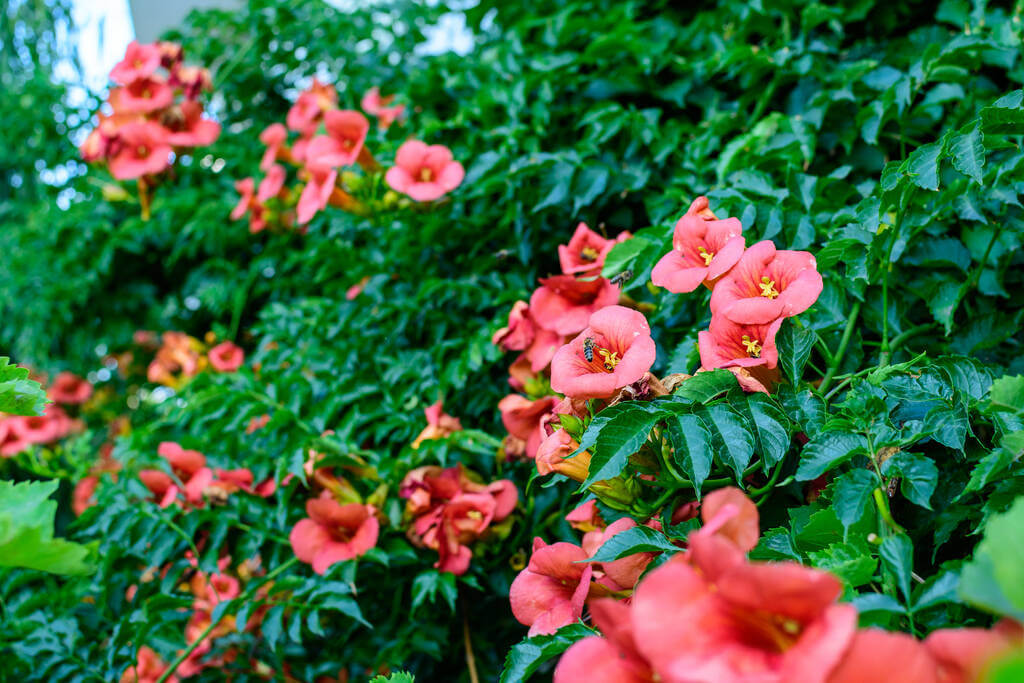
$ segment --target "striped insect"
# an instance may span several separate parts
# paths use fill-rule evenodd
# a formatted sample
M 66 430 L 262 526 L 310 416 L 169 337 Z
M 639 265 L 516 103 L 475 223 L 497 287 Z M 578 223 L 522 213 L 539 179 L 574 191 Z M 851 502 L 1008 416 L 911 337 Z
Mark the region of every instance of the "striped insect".
M 594 339 L 591 337 L 587 337 L 584 341 L 583 351 L 585 359 L 589 362 L 593 362 L 594 358 L 594 347 L 595 349 Z

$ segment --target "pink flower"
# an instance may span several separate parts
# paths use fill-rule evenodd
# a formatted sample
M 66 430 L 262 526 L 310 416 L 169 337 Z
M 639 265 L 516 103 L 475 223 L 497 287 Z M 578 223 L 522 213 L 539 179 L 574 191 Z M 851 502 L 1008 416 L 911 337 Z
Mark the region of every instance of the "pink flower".
M 574 643 L 562 656 L 554 672 L 554 683 L 652 683 L 657 680 L 654 672 L 638 650 L 630 617 L 630 607 L 626 604 L 613 599 L 595 599 L 588 604 L 594 625 L 600 629 L 605 637 L 591 636 Z
M 158 447 L 158 454 L 166 460 L 172 472 L 181 484 L 175 481 L 162 470 L 150 469 L 139 470 L 138 476 L 155 497 L 160 507 L 165 508 L 176 502 L 178 493 L 184 493 L 186 501 L 195 505 L 201 505 L 203 501 L 203 492 L 213 479 L 213 472 L 206 465 L 206 457 L 197 451 L 183 449 L 179 444 L 172 442 L 161 442 Z
M 108 101 L 116 114 L 146 114 L 158 111 L 167 107 L 173 103 L 173 89 L 163 80 L 157 77 L 152 76 L 137 79 L 122 87 L 111 90 Z
M 712 292 L 710 307 L 713 317 L 722 315 L 736 323 L 768 324 L 780 317 L 790 317 L 805 311 L 817 300 L 823 289 L 822 276 L 817 272 L 815 258 L 809 252 L 789 251 L 777 251 L 772 241 L 763 241 L 749 247 L 728 275 L 719 281 Z
M 159 47 L 155 44 L 141 44 L 133 40 L 127 47 L 125 57 L 113 67 L 109 75 L 111 80 L 122 85 L 126 85 L 138 80 L 148 78 L 161 66 L 161 56 Z
M 128 667 L 121 676 L 119 683 L 157 683 L 168 667 L 153 650 L 146 646 L 141 646 L 139 650 L 136 664 Z M 179 679 L 172 675 L 166 679 L 167 683 L 177 683 Z
M 576 508 L 565 516 L 566 521 L 575 529 L 586 532 L 602 529 L 605 525 L 596 506 L 596 500 L 591 499 Z
M 377 117 L 379 128 L 385 130 L 405 112 L 405 104 L 389 106 L 394 99 L 395 95 L 381 96 L 378 87 L 373 87 L 364 94 L 360 104 L 364 111 Z
M 537 325 L 560 335 L 573 335 L 585 328 L 591 315 L 599 310 L 617 303 L 619 298 L 620 289 L 605 278 L 581 279 L 571 275 L 559 275 L 540 280 L 541 286 L 534 291 L 529 304 L 531 316 Z
M 362 293 L 370 279 L 370 276 L 365 276 L 357 282 L 349 287 L 346 291 L 345 298 L 350 301 L 355 299 Z
M 536 334 L 536 328 L 530 316 L 528 303 L 520 300 L 513 305 L 508 317 L 508 325 L 498 330 L 492 337 L 492 343 L 506 350 L 525 350 L 533 341 Z
M 49 398 L 57 403 L 70 404 L 81 404 L 88 400 L 93 392 L 93 387 L 88 381 L 69 372 L 61 372 L 56 376 L 47 393 Z
M 279 123 L 273 123 L 263 130 L 259 135 L 259 139 L 267 148 L 261 160 L 260 169 L 267 172 L 280 156 L 283 147 L 287 139 L 287 130 L 283 124 Z
M 583 451 L 576 455 L 572 455 L 580 446 L 565 429 L 559 429 L 546 437 L 539 446 L 535 458 L 537 470 L 540 475 L 545 475 L 557 472 L 579 482 L 585 481 L 589 475 L 589 470 L 592 454 L 588 451 Z
M 169 110 L 174 115 L 168 114 L 163 117 L 164 123 L 171 132 L 167 137 L 168 142 L 173 146 L 188 147 L 205 146 L 213 143 L 219 136 L 221 128 L 219 123 L 202 117 L 203 107 L 198 101 L 184 101 L 176 108 Z
M 298 97 L 295 103 L 287 113 L 286 122 L 288 129 L 298 131 L 304 136 L 312 135 L 316 130 L 325 112 L 335 107 L 337 102 L 337 92 L 333 86 L 321 83 L 314 78 L 311 86 Z
M 235 182 L 235 188 L 239 195 L 239 200 L 229 216 L 233 220 L 237 220 L 246 214 L 249 210 L 254 199 L 255 191 L 255 183 L 252 177 L 248 177 Z
M 834 603 L 843 587 L 832 575 L 792 563 L 734 564 L 713 575 L 694 567 L 682 557 L 676 557 L 649 574 L 634 592 L 631 616 L 638 649 L 667 682 L 725 683 L 755 680 L 782 683 L 790 681 L 823 682 L 841 658 L 856 630 L 857 614 L 855 607 Z
M 168 132 L 159 124 L 148 122 L 125 123 L 118 131 L 119 150 L 109 161 L 110 170 L 113 176 L 120 180 L 134 179 L 149 174 L 159 174 L 169 167 L 169 158 L 172 150 L 168 140 Z
M 863 683 L 867 681 L 905 681 L 909 683 L 939 683 L 938 671 L 935 663 L 929 655 L 927 648 L 910 635 L 902 633 L 888 632 L 873 628 L 856 631 L 842 659 L 827 678 L 814 677 L 800 680 L 824 680 L 828 683 Z
M 211 366 L 218 372 L 233 372 L 237 371 L 244 361 L 244 353 L 242 349 L 230 341 L 225 341 L 211 348 L 208 355 Z
M 781 326 L 782 319 L 778 318 L 766 324 L 738 324 L 727 318 L 713 316 L 708 331 L 698 332 L 698 343 L 702 367 L 707 370 L 731 367 L 753 368 L 759 366 L 769 369 L 775 368 L 778 361 L 778 353 L 775 341 L 776 335 Z
M 3 455 L 9 455 L 20 451 L 29 444 L 44 444 L 59 440 L 71 432 L 75 425 L 60 406 L 56 404 L 49 404 L 42 416 L 25 416 L 11 417 L 5 420 L 10 434 L 4 447 Z M 21 444 L 19 448 L 14 450 L 17 444 Z
M 531 459 L 535 457 L 540 444 L 546 436 L 544 432 L 542 418 L 551 414 L 555 405 L 559 401 L 556 397 L 550 396 L 532 401 L 518 394 L 510 394 L 501 400 L 498 405 L 503 423 L 510 434 L 522 440 L 526 443 L 525 455 Z
M 608 306 L 590 316 L 589 325 L 575 338 L 556 352 L 551 365 L 551 386 L 553 390 L 572 398 L 608 398 L 621 388 L 638 381 L 646 374 L 655 360 L 656 350 L 647 321 L 640 312 L 620 306 Z
M 427 145 L 421 141 L 409 140 L 401 145 L 396 153 L 395 166 L 388 170 L 385 176 L 386 183 L 394 190 L 407 195 L 415 201 L 423 202 L 436 200 L 460 185 L 464 177 L 464 170 L 461 164 L 453 159 L 451 151 L 442 145 Z
M 286 179 L 286 173 L 283 166 L 275 164 L 266 170 L 266 175 L 259 185 L 256 197 L 258 202 L 264 203 L 280 194 Z
M 615 590 L 621 590 L 632 589 L 643 572 L 657 554 L 652 552 L 635 553 L 610 562 L 595 563 L 609 580 L 613 581 L 615 585 L 607 586 Z M 605 542 L 620 533 L 637 526 L 636 522 L 628 517 L 623 517 L 609 525 L 603 530 L 593 530 L 586 533 L 583 538 L 581 544 L 588 557 L 594 556 Z
M 982 679 L 985 670 L 992 660 L 1013 649 L 1024 645 L 1024 628 L 1018 623 L 1008 620 L 1003 620 L 990 629 L 972 628 L 941 629 L 934 631 L 923 641 L 923 645 L 937 665 L 939 674 L 937 680 L 943 683 L 968 683 Z
M 742 226 L 737 218 L 721 220 L 709 219 L 702 215 L 708 206 L 707 197 L 698 197 L 687 212 L 676 224 L 673 235 L 673 249 L 658 262 L 652 272 L 652 283 L 675 293 L 691 292 L 703 283 L 710 287 L 737 263 L 744 251 L 745 239 L 741 236 Z
M 528 565 L 514 580 L 510 589 L 510 601 L 513 614 L 519 622 L 530 627 L 529 636 L 552 634 L 561 627 L 573 623 L 581 617 L 584 602 L 588 594 L 593 570 L 589 563 L 584 562 L 588 556 L 580 546 L 563 542 L 547 545 L 538 537 L 534 542 L 534 549 Z
M 558 251 L 560 264 L 564 274 L 583 276 L 599 276 L 607 255 L 616 244 L 622 242 L 632 236 L 629 232 L 624 232 L 614 239 L 607 239 L 588 228 L 587 224 L 580 222 L 577 227 L 568 245 L 558 245 Z
M 355 163 L 362 150 L 369 127 L 369 122 L 361 113 L 351 110 L 331 110 L 324 115 L 324 119 L 327 135 L 313 137 L 309 143 L 305 156 L 306 162 L 325 166 L 338 167 L 351 165 Z
M 443 412 L 443 402 L 440 400 L 425 409 L 424 413 L 428 423 L 427 427 L 419 434 L 412 444 L 413 449 L 418 448 L 422 441 L 445 438 L 455 432 L 463 430 L 458 418 L 453 417 Z
M 306 508 L 308 517 L 299 521 L 291 531 L 289 539 L 298 560 L 311 564 L 316 573 L 324 575 L 332 564 L 361 556 L 376 545 L 379 532 L 379 525 L 373 506 L 354 503 L 342 505 L 337 502 L 329 491 L 324 491 L 319 498 L 307 501 Z
M 30 442 L 26 440 L 16 431 L 12 427 L 20 418 L 14 417 L 9 418 L 0 418 L 0 457 L 10 457 L 24 450 L 30 446 Z
M 318 212 L 325 209 L 335 188 L 337 177 L 337 170 L 322 165 L 314 165 L 305 167 L 309 177 L 298 201 L 296 209 L 297 220 L 300 225 L 308 223 Z

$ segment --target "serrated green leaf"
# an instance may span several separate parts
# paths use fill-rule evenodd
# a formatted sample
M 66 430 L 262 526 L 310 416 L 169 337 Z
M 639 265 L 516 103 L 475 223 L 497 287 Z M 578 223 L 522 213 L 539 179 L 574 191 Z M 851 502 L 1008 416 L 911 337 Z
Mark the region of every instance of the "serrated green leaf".
M 879 550 L 883 564 L 891 573 L 895 579 L 896 583 L 904 598 L 905 604 L 909 605 L 911 601 L 911 583 L 913 547 L 912 542 L 905 534 L 897 533 L 884 538 Z
M 944 146 L 943 141 L 923 145 L 910 154 L 906 163 L 906 168 L 912 182 L 919 187 L 929 190 L 938 190 L 939 184 L 939 160 L 943 157 Z
M 25 416 L 38 416 L 42 415 L 48 402 L 45 392 L 39 383 L 28 378 L 29 370 L 9 363 L 9 358 L 0 356 L 0 413 Z
M 788 450 L 790 443 L 790 435 L 788 430 L 789 420 L 779 407 L 769 398 L 759 393 L 746 394 L 747 406 L 751 414 L 759 448 L 766 465 L 770 467 L 781 461 Z
M 596 438 L 589 469 L 589 475 L 580 487 L 584 489 L 597 481 L 602 481 L 616 476 L 623 470 L 630 456 L 637 452 L 646 441 L 652 429 L 661 417 L 660 413 L 651 413 L 646 409 L 638 407 L 634 409 L 618 412 L 606 423 L 601 428 Z
M 788 318 L 780 328 L 776 338 L 776 342 L 779 354 L 779 359 L 778 363 L 791 383 L 795 385 L 800 381 L 804 367 L 815 343 L 816 335 L 812 330 L 799 328 Z
M 699 372 L 692 377 L 683 381 L 675 390 L 673 395 L 698 403 L 706 403 L 738 385 L 735 376 L 727 370 L 717 369 L 709 372 Z
M 880 482 L 875 472 L 867 469 L 855 469 L 841 475 L 836 481 L 834 486 L 833 505 L 836 515 L 846 530 L 863 517 L 865 508 L 873 490 L 879 486 Z
M 938 483 L 938 469 L 933 461 L 925 456 L 904 451 L 899 451 L 884 461 L 881 468 L 883 475 L 892 477 L 896 472 L 901 476 L 900 489 L 904 496 L 912 502 L 927 509 L 931 509 L 930 499 Z
M 500 679 L 500 683 L 519 683 L 526 680 L 545 662 L 561 654 L 577 641 L 597 633 L 578 622 L 560 628 L 554 635 L 544 635 L 527 638 L 513 646 L 506 656 L 503 670 Z
M 849 543 L 841 543 L 829 546 L 823 550 L 808 553 L 813 567 L 828 571 L 837 576 L 852 588 L 869 583 L 873 577 L 878 565 L 878 560 L 870 555 L 867 548 Z
M 800 461 L 795 478 L 799 481 L 807 481 L 815 479 L 831 469 L 845 462 L 855 455 L 869 452 L 866 438 L 861 434 L 831 431 L 820 434 L 804 446 L 800 456 Z
M 694 485 L 696 495 L 699 500 L 701 493 L 701 485 L 710 473 L 713 460 L 713 450 L 711 446 L 711 436 L 701 419 L 692 414 L 679 414 L 667 418 L 667 424 L 674 451 L 673 459 L 690 478 Z
M 1024 497 L 1019 497 L 1007 512 L 993 517 L 985 528 L 984 537 L 975 550 L 973 559 L 962 568 L 959 594 L 968 602 L 984 609 L 1020 620 L 1024 618 L 1024 534 L 1020 533 L 1024 525 Z
M 679 548 L 675 546 L 666 538 L 664 534 L 648 527 L 643 525 L 630 528 L 620 532 L 605 541 L 589 560 L 596 562 L 610 562 L 626 556 L 644 552 L 678 552 Z
M 973 180 L 980 185 L 983 181 L 985 158 L 985 151 L 982 142 L 981 124 L 978 120 L 962 129 L 957 135 L 953 136 L 950 146 L 951 161 L 955 169 Z
M 21 567 L 60 574 L 82 575 L 91 573 L 94 569 L 89 561 L 90 549 L 81 545 L 53 537 L 54 523 L 58 504 L 48 497 L 57 489 L 57 481 L 16 483 L 0 480 L 0 566 Z
M 754 452 L 755 439 L 743 417 L 727 405 L 721 403 L 704 407 L 697 413 L 708 428 L 719 437 L 720 449 L 716 452 L 722 457 L 723 463 L 733 469 L 738 481 L 742 482 L 743 472 L 750 462 Z

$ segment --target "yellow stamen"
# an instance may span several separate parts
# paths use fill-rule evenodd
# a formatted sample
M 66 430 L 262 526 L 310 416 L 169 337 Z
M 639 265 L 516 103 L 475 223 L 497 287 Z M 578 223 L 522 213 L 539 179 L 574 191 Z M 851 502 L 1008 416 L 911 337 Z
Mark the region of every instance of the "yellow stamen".
M 592 247 L 588 246 L 582 249 L 580 253 L 581 259 L 585 261 L 596 261 L 599 256 L 599 252 Z
M 755 358 L 760 358 L 762 347 L 761 343 L 757 339 L 752 340 L 748 335 L 743 335 L 741 342 L 749 356 Z
M 761 290 L 761 296 L 771 299 L 774 299 L 778 297 L 780 293 L 775 287 L 775 281 L 764 275 L 758 285 Z
M 483 518 L 483 514 L 477 510 L 470 510 L 465 513 L 469 518 L 477 521 Z
M 697 248 L 699 255 L 703 258 L 705 266 L 709 266 L 715 255 L 713 252 L 708 252 L 705 247 L 701 246 Z
M 144 146 L 139 146 L 136 151 L 137 156 L 142 157 L 144 157 L 148 155 L 148 149 Z
M 142 98 L 147 99 L 151 98 L 151 92 L 147 89 L 142 92 Z
M 605 371 L 612 372 L 617 365 L 621 360 L 617 352 L 602 348 L 596 349 L 603 360 Z
M 431 182 L 433 178 L 433 171 L 429 168 L 422 168 L 419 174 L 419 178 L 421 182 Z

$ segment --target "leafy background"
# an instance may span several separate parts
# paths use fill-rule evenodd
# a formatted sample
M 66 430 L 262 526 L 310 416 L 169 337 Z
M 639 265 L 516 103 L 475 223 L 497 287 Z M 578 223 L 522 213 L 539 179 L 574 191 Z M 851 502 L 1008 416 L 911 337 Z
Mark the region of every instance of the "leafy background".
M 281 567 L 292 555 L 281 539 L 299 516 L 304 497 L 294 486 L 269 502 L 242 497 L 178 520 L 139 501 L 145 493 L 131 472 L 155 462 L 157 442 L 175 439 L 224 467 L 249 465 L 258 476 L 296 472 L 311 444 L 362 455 L 392 488 L 386 512 L 397 523 L 396 483 L 418 464 L 462 462 L 489 477 L 512 476 L 524 491 L 531 467 L 496 460 L 506 363 L 489 339 L 514 300 L 527 296 L 537 277 L 557 271 L 556 248 L 580 220 L 611 235 L 627 229 L 637 236 L 611 254 L 605 274 L 634 271 L 625 292 L 646 309 L 659 346 L 655 373 L 694 371 L 696 332 L 708 323 L 706 295 L 674 296 L 648 289 L 649 269 L 669 245 L 672 224 L 694 196 L 707 193 L 717 214 L 741 217 L 746 236 L 816 253 L 826 289 L 784 348 L 793 383 L 757 409 L 775 442 L 759 438 L 757 417 L 727 385 L 659 407 L 636 423 L 634 434 L 694 414 L 711 437 L 734 432 L 713 455 L 711 478 L 739 479 L 747 462 L 779 475 L 765 493 L 763 558 L 796 558 L 838 572 L 868 622 L 920 632 L 948 623 L 988 623 L 957 596 L 955 577 L 989 517 L 1007 510 L 1020 491 L 1021 390 L 990 391 L 993 379 L 1021 372 L 1021 153 L 1021 10 L 961 2 L 718 2 L 685 8 L 668 2 L 482 2 L 464 12 L 474 40 L 470 54 L 423 55 L 424 31 L 448 9 L 396 1 L 343 12 L 314 1 L 256 1 L 239 12 L 197 12 L 171 37 L 215 74 L 214 111 L 225 131 L 158 189 L 151 220 L 143 222 L 133 198 L 120 199 L 105 171 L 79 164 L 71 139 L 99 107 L 102 92 L 73 105 L 67 88 L 49 77 L 63 50 L 53 31 L 62 14 L 32 13 L 33 2 L 8 5 L 3 46 L 0 119 L 18 145 L 0 161 L 6 195 L 0 206 L 0 351 L 41 370 L 72 369 L 127 397 L 133 428 L 114 448 L 127 473 L 101 489 L 99 505 L 73 524 L 66 505 L 71 482 L 86 473 L 103 438 L 102 425 L 58 449 L 3 464 L 5 478 L 60 478 L 58 530 L 79 542 L 98 541 L 99 570 L 83 580 L 3 569 L 3 668 L 25 680 L 113 680 L 144 642 L 167 654 L 181 647 L 185 600 L 175 586 L 197 531 L 223 542 L 239 558 L 258 552 L 267 568 Z M 496 678 L 506 650 L 525 633 L 509 614 L 506 590 L 534 535 L 569 536 L 560 515 L 576 504 L 566 488 L 534 485 L 509 535 L 483 549 L 466 578 L 442 577 L 397 532 L 386 536 L 379 554 L 318 580 L 306 568 L 287 566 L 276 580 L 303 606 L 268 612 L 261 637 L 235 635 L 242 650 L 305 681 L 349 666 L 353 673 L 399 665 L 428 680 L 466 680 L 462 622 L 470 623 L 482 678 Z M 315 74 L 336 82 L 344 108 L 375 84 L 412 105 L 410 122 L 370 142 L 391 149 L 408 134 L 448 145 L 468 169 L 464 186 L 436 212 L 360 218 L 332 211 L 316 218 L 308 235 L 252 234 L 226 217 L 235 201 L 234 180 L 255 173 L 261 152 L 257 138 Z M 101 356 L 126 348 L 139 328 L 235 338 L 253 361 L 237 376 L 201 376 L 174 398 L 103 371 Z M 422 408 L 439 398 L 471 431 L 415 452 L 407 446 L 423 426 Z M 866 536 L 880 524 L 869 497 L 879 474 L 896 487 L 889 511 L 907 530 L 876 546 Z M 169 562 L 174 569 L 128 604 L 123 595 L 146 567 Z M 596 458 L 626 469 L 629 454 L 592 430 Z M 827 472 L 834 483 L 810 504 L 803 484 Z M 348 302 L 345 290 L 368 275 L 364 296 Z M 267 428 L 246 435 L 249 418 L 271 414 Z M 686 443 L 673 443 L 675 457 L 690 465 Z M 662 495 L 653 489 L 637 497 L 640 509 Z M 212 543 L 200 565 L 212 569 L 218 547 Z

